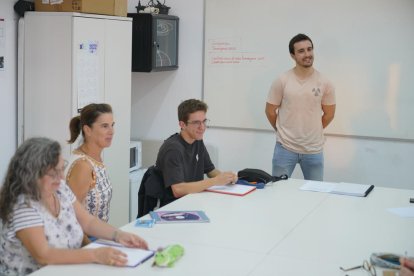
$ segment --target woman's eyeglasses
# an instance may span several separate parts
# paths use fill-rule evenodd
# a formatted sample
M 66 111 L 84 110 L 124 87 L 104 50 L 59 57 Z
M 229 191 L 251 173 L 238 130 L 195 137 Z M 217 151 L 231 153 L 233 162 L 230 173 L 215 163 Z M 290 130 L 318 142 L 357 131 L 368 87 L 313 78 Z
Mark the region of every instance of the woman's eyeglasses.
M 54 169 L 48 170 L 50 171 L 45 174 L 47 175 L 55 180 L 59 180 L 61 179 L 68 164 L 68 161 L 66 160 L 64 160 L 64 165 L 62 169 L 52 168 Z
M 358 266 L 353 267 L 345 269 L 345 268 L 340 267 L 341 270 L 344 271 L 344 272 L 353 270 L 362 268 L 363 269 L 370 273 L 371 276 L 376 276 L 376 271 L 374 266 L 370 264 L 367 260 L 364 260 L 363 264 Z

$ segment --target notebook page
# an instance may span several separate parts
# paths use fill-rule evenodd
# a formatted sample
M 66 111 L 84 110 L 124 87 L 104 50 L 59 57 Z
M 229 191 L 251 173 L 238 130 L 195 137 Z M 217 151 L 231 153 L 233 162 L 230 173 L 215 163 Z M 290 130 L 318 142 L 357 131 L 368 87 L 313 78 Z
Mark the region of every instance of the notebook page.
M 108 247 L 112 247 L 116 249 L 121 251 L 127 255 L 128 260 L 126 264 L 126 266 L 134 267 L 141 263 L 142 263 L 154 255 L 154 252 L 149 250 L 142 249 L 136 248 L 131 248 L 125 247 L 120 244 L 109 241 L 98 240 L 95 242 L 93 242 L 87 245 L 85 248 L 91 249 L 95 248 Z

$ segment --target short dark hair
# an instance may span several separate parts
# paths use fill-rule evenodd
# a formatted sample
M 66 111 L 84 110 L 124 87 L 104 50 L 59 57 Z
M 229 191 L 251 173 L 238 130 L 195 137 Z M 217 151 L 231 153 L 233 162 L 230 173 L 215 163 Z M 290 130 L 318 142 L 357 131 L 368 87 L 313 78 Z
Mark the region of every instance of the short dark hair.
M 311 42 L 313 49 L 313 43 L 311 39 L 307 35 L 300 33 L 299 33 L 290 40 L 289 45 L 289 50 L 290 54 L 294 54 L 294 44 L 301 41 L 305 41 L 306 40 Z
M 178 117 L 179 121 L 183 121 L 183 122 L 187 123 L 190 114 L 191 114 L 198 111 L 202 111 L 207 112 L 208 107 L 207 104 L 200 100 L 194 99 L 190 99 L 182 102 L 178 107 Z

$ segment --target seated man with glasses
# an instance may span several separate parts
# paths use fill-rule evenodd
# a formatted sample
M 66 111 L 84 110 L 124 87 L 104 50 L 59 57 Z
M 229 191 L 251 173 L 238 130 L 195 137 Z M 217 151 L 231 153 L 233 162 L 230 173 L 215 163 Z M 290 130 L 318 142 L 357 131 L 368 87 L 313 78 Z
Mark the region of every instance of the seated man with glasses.
M 215 168 L 211 160 L 203 141 L 203 136 L 208 124 L 208 119 L 206 118 L 207 104 L 199 100 L 194 99 L 190 99 L 181 103 L 178 108 L 178 118 L 181 131 L 171 136 L 164 142 L 159 151 L 156 162 L 156 167 L 161 173 L 166 191 L 166 196 L 169 202 L 188 194 L 200 192 L 214 185 L 223 185 L 237 182 L 237 176 L 231 172 L 222 172 Z M 208 178 L 204 179 L 204 174 L 207 174 Z

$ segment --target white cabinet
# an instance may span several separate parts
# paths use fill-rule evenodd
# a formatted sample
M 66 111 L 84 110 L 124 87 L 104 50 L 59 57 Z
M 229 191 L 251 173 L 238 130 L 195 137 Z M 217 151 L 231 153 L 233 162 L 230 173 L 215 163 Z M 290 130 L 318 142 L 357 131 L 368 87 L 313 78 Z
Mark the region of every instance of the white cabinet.
M 140 168 L 140 169 L 130 172 L 129 178 L 130 190 L 130 199 L 129 216 L 129 220 L 130 222 L 134 221 L 137 217 L 138 211 L 138 193 L 141 183 L 142 179 L 144 175 L 147 170 L 147 168 Z
M 129 218 L 129 155 L 131 100 L 131 45 L 132 23 L 130 18 L 75 13 L 28 12 L 24 16 L 23 71 L 23 106 L 22 135 L 23 139 L 35 136 L 46 136 L 57 140 L 62 144 L 64 159 L 69 156 L 71 148 L 66 142 L 70 135 L 68 126 L 71 118 L 78 114 L 78 110 L 90 102 L 105 102 L 112 105 L 115 123 L 115 134 L 111 147 L 104 151 L 104 161 L 107 166 L 114 191 L 111 205 L 110 222 L 117 226 L 127 223 Z

